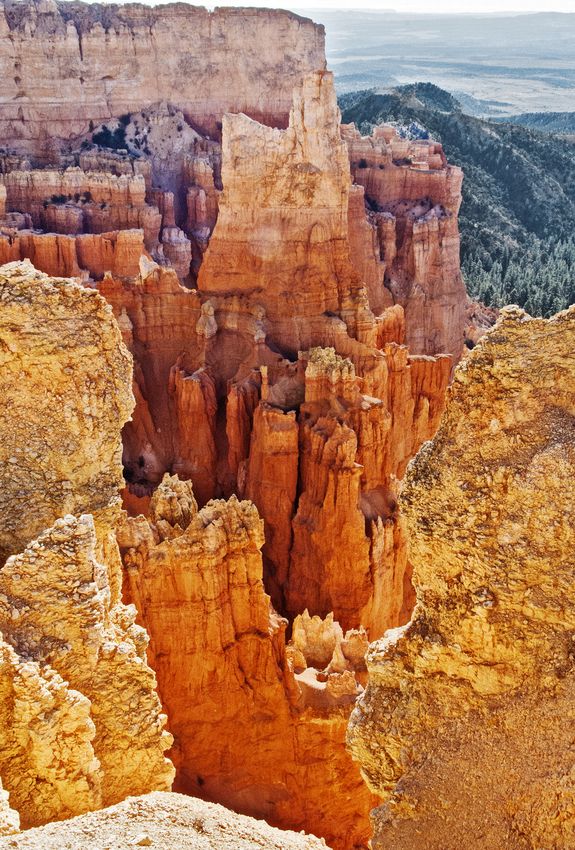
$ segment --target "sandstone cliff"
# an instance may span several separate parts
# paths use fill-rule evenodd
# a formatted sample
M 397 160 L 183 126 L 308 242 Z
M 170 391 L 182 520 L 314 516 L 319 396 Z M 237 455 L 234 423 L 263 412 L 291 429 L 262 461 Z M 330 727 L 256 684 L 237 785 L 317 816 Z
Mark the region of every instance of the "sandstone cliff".
M 0 264 L 27 259 L 31 261 L 35 268 L 50 275 L 58 276 L 101 279 L 107 271 L 120 277 L 124 276 L 133 277 L 138 274 L 140 257 L 146 254 L 142 230 L 123 230 L 98 234 L 64 235 L 53 233 L 41 233 L 25 230 L 17 230 L 4 235 L 0 234 Z
M 6 189 L 6 210 L 29 214 L 33 226 L 55 233 L 74 234 L 86 232 L 101 233 L 115 230 L 141 228 L 144 232 L 144 240 L 147 247 L 151 249 L 157 245 L 162 218 L 157 207 L 146 203 L 146 185 L 143 175 L 113 174 L 95 171 L 85 172 L 80 168 L 72 167 L 62 170 L 41 169 L 13 170 L 0 177 Z
M 347 719 L 364 682 L 366 642 L 407 621 L 414 603 L 406 524 L 398 505 L 399 486 L 409 460 L 439 425 L 451 368 L 462 350 L 465 302 L 457 258 L 461 173 L 447 165 L 439 144 L 413 145 L 382 127 L 369 140 L 340 125 L 332 75 L 324 69 L 322 28 L 288 13 L 257 10 L 204 10 L 179 4 L 159 8 L 9 0 L 0 15 L 5 34 L 0 131 L 12 149 L 0 152 L 0 260 L 30 259 L 45 272 L 75 276 L 90 289 L 83 304 L 80 286 L 52 281 L 55 297 L 24 321 L 29 305 L 10 306 L 7 337 L 13 357 L 5 375 L 8 397 L 20 405 L 26 428 L 7 426 L 6 459 L 16 475 L 6 475 L 5 551 L 18 559 L 5 567 L 9 601 L 21 586 L 31 603 L 6 605 L 0 624 L 17 668 L 24 646 L 31 646 L 35 680 L 55 682 L 61 705 L 44 734 L 54 739 L 75 692 L 80 695 L 72 713 L 83 750 L 72 747 L 63 790 L 57 786 L 52 760 L 39 766 L 34 745 L 25 751 L 35 764 L 0 770 L 14 806 L 17 771 L 28 778 L 42 767 L 43 796 L 29 818 L 60 817 L 169 782 L 161 715 L 149 693 L 153 683 L 145 663 L 143 625 L 151 635 L 148 655 L 175 740 L 172 752 L 179 787 L 280 824 L 318 832 L 340 850 L 367 845 L 372 798 L 343 747 Z M 132 517 L 120 527 L 125 601 L 137 604 L 138 616 L 119 602 L 120 570 L 115 534 L 119 477 L 118 430 L 123 424 L 124 505 Z M 134 415 L 131 408 L 119 333 L 133 356 Z M 29 547 L 36 546 L 50 587 L 36 589 Z M 59 291 L 75 293 L 79 328 L 60 310 Z M 133 753 L 114 764 L 108 743 L 115 738 L 123 753 L 135 734 Z M 27 402 L 40 396 L 55 408 L 52 416 Z M 127 700 L 133 723 L 118 725 Z M 121 683 L 122 699 L 107 685 L 110 676 Z M 93 288 L 110 303 L 117 328 Z M 69 565 L 53 542 L 60 534 Z M 68 566 L 84 578 L 72 584 Z M 59 651 L 68 630 L 70 650 Z M 98 321 L 84 311 L 91 302 Z
M 334 619 L 334 629 L 352 633 L 364 627 L 372 639 L 407 619 L 412 602 L 404 523 L 397 510 L 397 487 L 409 459 L 438 426 L 451 366 L 450 356 L 411 356 L 404 344 L 404 308 L 390 305 L 376 318 L 369 305 L 369 294 L 350 259 L 350 185 L 348 155 L 338 131 L 338 115 L 331 74 L 310 74 L 296 91 L 288 128 L 269 128 L 241 115 L 224 119 L 221 168 L 224 187 L 215 228 L 201 263 L 196 292 L 181 286 L 174 271 L 143 261 L 136 280 L 106 275 L 97 287 L 112 305 L 126 343 L 134 354 L 136 409 L 124 432 L 124 461 L 128 485 L 125 504 L 132 513 L 148 512 L 148 522 L 135 518 L 121 536 L 128 593 L 151 637 L 150 658 L 176 740 L 172 755 L 178 770 L 178 787 L 284 824 L 319 833 L 339 847 L 366 843 L 371 798 L 362 791 L 342 745 L 346 718 L 358 691 L 357 671 L 340 647 L 318 670 L 284 641 L 285 622 L 269 609 L 269 592 L 276 612 L 292 621 L 302 614 Z M 165 472 L 190 480 L 201 511 L 187 526 L 154 518 Z M 209 502 L 235 493 L 253 502 L 264 521 L 264 536 L 256 513 L 248 523 L 236 502 Z M 371 231 L 362 206 L 353 213 L 366 225 L 356 244 L 364 246 Z M 213 602 L 208 612 L 198 583 L 207 564 L 213 565 L 200 584 Z M 217 742 L 206 718 L 220 717 Z M 207 591 L 217 575 L 219 587 Z
M 47 277 L 25 262 L 0 267 L 3 411 L 0 423 L 4 473 L 0 481 L 2 512 L 0 535 L 3 556 L 10 555 L 0 569 L 0 712 L 1 718 L 0 776 L 24 827 L 77 814 L 124 798 L 127 794 L 170 788 L 174 770 L 162 753 L 171 743 L 155 690 L 155 677 L 145 660 L 147 635 L 135 622 L 136 611 L 121 602 L 121 565 L 114 531 L 119 518 L 120 429 L 132 409 L 130 360 L 109 307 L 97 293 L 69 280 Z
M 173 3 L 155 8 L 139 4 L 115 5 L 58 3 L 53 0 L 32 0 L 23 3 L 7 0 L 0 9 L 0 32 L 3 48 L 0 60 L 4 68 L 0 92 L 3 104 L 0 122 L 0 141 L 29 152 L 31 148 L 41 154 L 48 136 L 64 141 L 87 131 L 90 119 L 95 123 L 141 109 L 162 100 L 174 102 L 201 130 L 214 135 L 224 112 L 240 112 L 282 126 L 290 110 L 292 89 L 303 73 L 324 67 L 324 28 L 291 13 L 271 10 L 221 8 L 209 13 L 205 8 Z M 36 49 L 39 41 L 47 45 L 44 51 Z
M 4 265 L 0 271 L 1 329 L 3 347 L 0 356 L 0 384 L 4 407 L 0 422 L 0 561 L 24 548 L 36 536 L 62 515 L 104 511 L 115 500 L 122 481 L 119 430 L 130 414 L 134 401 L 130 390 L 131 364 L 110 308 L 97 293 L 69 280 L 48 277 L 26 262 Z
M 406 341 L 413 354 L 450 353 L 456 360 L 461 356 L 465 307 L 465 288 L 459 268 L 459 239 L 457 216 L 461 202 L 462 170 L 448 164 L 440 144 L 430 141 L 411 141 L 401 138 L 392 127 L 376 127 L 371 137 L 361 137 L 353 125 L 344 125 L 341 133 L 348 146 L 352 173 L 355 183 L 363 187 L 371 208 L 370 217 L 378 245 L 381 262 L 379 274 L 393 301 L 404 306 L 406 321 Z M 381 287 L 373 281 L 370 288 L 371 298 L 382 304 Z
M 352 716 L 348 741 L 370 787 L 386 801 L 373 815 L 376 850 L 452 850 L 463 848 L 568 848 L 575 840 L 572 788 L 571 729 L 575 611 L 573 580 L 575 442 L 573 424 L 575 411 L 574 308 L 547 321 L 530 318 L 516 308 L 509 308 L 457 370 L 445 418 L 435 439 L 425 445 L 409 469 L 400 502 L 408 524 L 417 603 L 411 623 L 372 646 L 368 654 L 369 686 Z
M 325 341 L 325 314 L 337 314 L 369 310 L 362 283 L 350 263 L 347 236 L 347 211 L 350 179 L 346 147 L 339 137 L 338 114 L 332 75 L 328 71 L 306 75 L 302 85 L 296 88 L 288 129 L 280 130 L 259 124 L 242 115 L 225 115 L 223 125 L 222 178 L 224 190 L 219 200 L 218 220 L 201 267 L 198 282 L 198 290 L 212 293 L 237 292 L 255 296 L 265 309 L 270 339 L 293 353 Z M 350 316 L 348 327 L 358 319 Z

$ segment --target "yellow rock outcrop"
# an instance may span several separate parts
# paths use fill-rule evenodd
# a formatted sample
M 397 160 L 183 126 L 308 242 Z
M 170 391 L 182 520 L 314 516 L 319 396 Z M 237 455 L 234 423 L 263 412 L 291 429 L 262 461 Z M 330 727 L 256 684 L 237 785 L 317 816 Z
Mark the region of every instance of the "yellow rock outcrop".
M 36 271 L 28 261 L 0 267 L 0 385 L 4 404 L 0 421 L 0 543 L 2 556 L 10 555 L 0 570 L 0 776 L 24 827 L 66 817 L 118 801 L 129 795 L 170 788 L 174 770 L 163 754 L 171 742 L 155 689 L 155 675 L 145 662 L 147 635 L 135 622 L 136 610 L 121 603 L 121 565 L 114 531 L 120 515 L 118 489 L 122 480 L 120 430 L 132 410 L 131 361 L 109 307 L 97 293 L 69 280 L 51 278 Z
M 52 278 L 35 270 L 29 261 L 6 264 L 0 270 L 0 395 L 3 405 L 0 414 L 0 563 L 9 555 L 21 551 L 34 537 L 63 515 L 100 512 L 118 499 L 118 489 L 123 485 L 120 431 L 134 405 L 131 389 L 131 358 L 121 341 L 121 335 L 110 308 L 98 293 L 68 279 Z
M 368 654 L 369 685 L 350 721 L 349 742 L 371 789 L 386 801 L 374 814 L 374 850 L 526 850 L 563 850 L 575 846 L 575 807 L 573 799 L 573 692 L 575 685 L 575 427 L 575 307 L 548 320 L 532 319 L 516 308 L 506 308 L 498 322 L 457 369 L 444 421 L 434 441 L 425 444 L 409 468 L 400 502 L 408 524 L 417 603 L 411 623 L 372 645 Z

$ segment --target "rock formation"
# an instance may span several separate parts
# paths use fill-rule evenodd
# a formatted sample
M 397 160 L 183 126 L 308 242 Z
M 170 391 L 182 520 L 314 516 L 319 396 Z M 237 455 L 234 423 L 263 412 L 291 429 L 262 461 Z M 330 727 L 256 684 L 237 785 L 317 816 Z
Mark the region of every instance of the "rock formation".
M 222 180 L 225 189 L 219 199 L 218 219 L 200 270 L 198 285 L 200 291 L 209 293 L 236 292 L 257 297 L 266 312 L 268 337 L 292 354 L 325 341 L 326 314 L 368 308 L 361 282 L 350 263 L 347 236 L 347 199 L 349 191 L 349 168 L 346 148 L 339 135 L 338 115 L 332 76 L 328 71 L 306 75 L 301 86 L 296 88 L 288 129 L 280 130 L 259 124 L 242 115 L 225 115 L 223 121 Z
M 169 717 L 175 741 L 172 756 L 178 770 L 177 788 L 282 825 L 305 829 L 325 837 L 336 848 L 364 847 L 369 837 L 368 813 L 373 800 L 346 751 L 341 742 L 350 706 L 361 689 L 355 677 L 353 663 L 364 664 L 352 653 L 339 669 L 324 673 L 334 652 L 322 660 L 310 654 L 310 665 L 305 661 L 306 641 L 298 643 L 302 684 L 286 651 L 285 636 L 287 621 L 276 615 L 264 590 L 262 562 L 263 524 L 253 504 L 235 499 L 211 501 L 199 512 L 190 483 L 166 476 L 150 501 L 149 520 L 141 516 L 127 521 L 119 536 L 127 573 L 127 590 L 151 636 L 149 658 L 157 674 L 159 692 Z
M 461 355 L 463 341 L 462 334 L 465 306 L 465 290 L 459 267 L 459 238 L 457 216 L 461 202 L 462 173 L 460 168 L 448 165 L 441 146 L 437 142 L 402 139 L 392 127 L 376 127 L 371 137 L 361 137 L 353 125 L 342 127 L 343 136 L 348 145 L 352 174 L 355 182 L 364 189 L 372 210 L 370 217 L 376 232 L 382 264 L 380 274 L 395 303 L 404 306 L 406 318 L 406 341 L 413 354 L 450 353 L 456 361 Z
M 120 804 L 98 812 L 88 814 L 63 824 L 53 824 L 28 831 L 0 842 L 0 847 L 20 848 L 26 850 L 85 850 L 88 841 L 95 846 L 107 846 L 120 848 L 150 846 L 160 850 L 169 850 L 174 847 L 183 850 L 285 850 L 326 850 L 326 844 L 315 837 L 274 829 L 263 822 L 229 812 L 221 806 L 174 793 L 153 792 L 144 796 L 133 797 Z
M 0 545 L 5 563 L 0 568 L 0 776 L 24 827 L 70 816 L 123 799 L 128 794 L 170 788 L 174 770 L 163 754 L 171 742 L 155 691 L 155 677 L 145 660 L 147 635 L 135 622 L 136 611 L 121 602 L 121 565 L 114 531 L 119 518 L 120 430 L 134 403 L 130 390 L 131 364 L 110 308 L 97 293 L 69 280 L 49 278 L 26 262 L 8 264 L 0 269 L 3 416 L 0 420 L 2 455 Z
M 0 264 L 27 259 L 39 270 L 53 276 L 102 278 L 107 271 L 119 277 L 133 277 L 138 274 L 140 257 L 146 253 L 143 238 L 143 230 L 123 230 L 99 234 L 64 235 L 23 230 L 16 230 L 4 235 L 0 234 Z
M 3 345 L 0 354 L 0 384 L 4 407 L 0 425 L 0 560 L 18 552 L 60 516 L 104 511 L 115 501 L 122 483 L 119 429 L 129 416 L 134 402 L 130 389 L 131 363 L 109 306 L 97 293 L 69 280 L 49 277 L 35 270 L 29 262 L 6 264 L 0 272 L 0 330 Z
M 0 483 L 0 543 L 9 559 L 4 573 L 9 601 L 21 585 L 28 609 L 0 600 L 0 628 L 17 664 L 29 645 L 37 682 L 50 679 L 65 714 L 71 694 L 79 692 L 73 722 L 83 729 L 84 760 L 73 776 L 73 791 L 55 788 L 52 761 L 42 767 L 43 797 L 26 813 L 27 823 L 64 815 L 101 804 L 152 787 L 168 787 L 169 769 L 163 761 L 162 720 L 149 693 L 153 681 L 143 661 L 145 627 L 150 635 L 148 655 L 175 740 L 170 754 L 177 768 L 177 787 L 286 826 L 316 832 L 340 850 L 365 847 L 369 837 L 368 811 L 374 800 L 343 747 L 347 718 L 367 676 L 363 656 L 368 642 L 408 620 L 414 601 L 405 521 L 398 507 L 398 493 L 408 462 L 439 425 L 451 370 L 462 349 L 466 301 L 457 259 L 461 173 L 447 164 L 439 143 L 404 143 L 391 128 L 379 128 L 370 140 L 341 125 L 332 75 L 324 69 L 323 28 L 289 13 L 260 10 L 207 10 L 175 4 L 159 8 L 10 0 L 2 6 L 0 143 L 0 261 L 30 260 L 46 273 L 73 276 L 78 283 L 49 282 L 26 266 L 9 266 L 9 277 L 33 279 L 43 298 L 34 299 L 31 289 L 8 307 L 1 388 L 27 424 L 21 432 L 8 422 L 4 447 L 8 471 Z M 122 424 L 123 504 L 131 517 L 120 527 L 125 602 L 137 605 L 138 619 L 119 600 L 120 569 L 114 531 L 118 524 L 118 431 Z M 12 806 L 23 814 L 26 794 L 0 764 Z M 33 585 L 30 545 L 51 582 L 52 593 Z M 117 728 L 125 705 L 106 685 L 113 675 L 133 716 L 129 729 Z M 115 765 L 108 746 L 114 736 L 122 753 L 135 734 L 141 743 Z M 134 414 L 126 382 L 129 370 L 119 335 L 133 356 Z M 60 302 L 66 293 L 77 314 L 77 327 Z M 55 399 L 50 418 L 36 398 Z M 45 734 L 57 736 L 59 712 Z M 95 290 L 111 305 L 117 328 Z M 82 576 L 78 591 L 67 570 Z M 68 654 L 58 651 L 69 630 Z M 66 564 L 53 536 L 70 555 Z
M 64 170 L 34 169 L 23 171 L 14 170 L 0 177 L 6 189 L 6 207 L 8 212 L 15 211 L 28 214 L 34 227 L 57 233 L 74 234 L 86 232 L 99 233 L 122 229 L 143 228 L 145 245 L 151 249 L 157 244 L 162 218 L 157 207 L 145 203 L 146 187 L 144 177 L 140 174 L 134 175 L 102 173 L 96 171 L 84 172 L 81 168 L 72 167 Z
M 0 33 L 5 48 L 0 59 L 6 70 L 0 90 L 3 103 L 0 124 L 0 141 L 29 152 L 43 153 L 48 136 L 64 141 L 86 132 L 90 120 L 97 123 L 138 111 L 161 100 L 171 101 L 204 132 L 215 135 L 224 112 L 241 112 L 272 124 L 285 124 L 291 104 L 292 89 L 304 73 L 324 66 L 324 28 L 286 11 L 222 8 L 209 13 L 205 8 L 173 3 L 156 8 L 139 5 L 77 5 L 45 0 L 28 0 L 24 3 L 6 0 L 0 11 Z M 46 45 L 46 51 L 37 50 L 39 41 Z
M 409 469 L 399 501 L 408 526 L 417 602 L 411 623 L 371 646 L 368 654 L 369 686 L 351 717 L 349 743 L 370 788 L 385 799 L 374 815 L 374 850 L 418 850 L 568 848 L 574 840 L 572 741 L 573 639 L 575 624 L 574 566 L 575 380 L 575 307 L 548 320 L 532 319 L 516 308 L 505 308 L 496 326 L 483 338 L 457 370 L 444 420 L 434 441 L 425 444 Z

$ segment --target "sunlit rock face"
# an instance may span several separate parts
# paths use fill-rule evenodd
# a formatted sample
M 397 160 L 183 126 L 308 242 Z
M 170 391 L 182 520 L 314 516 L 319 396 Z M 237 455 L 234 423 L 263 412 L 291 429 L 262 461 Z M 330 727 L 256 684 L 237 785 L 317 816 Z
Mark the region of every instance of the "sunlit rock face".
M 406 342 L 413 354 L 450 353 L 456 361 L 462 354 L 466 295 L 459 265 L 459 237 L 457 217 L 461 203 L 462 170 L 448 163 L 441 146 L 438 142 L 402 139 L 393 127 L 376 127 L 370 137 L 361 137 L 354 125 L 344 125 L 341 132 L 348 146 L 351 168 L 355 183 L 364 188 L 365 197 L 370 205 L 369 219 L 375 232 L 381 262 L 379 276 L 384 284 L 383 293 L 404 308 L 406 320 Z M 386 303 L 372 271 L 370 294 L 379 306 Z
M 163 754 L 171 743 L 155 689 L 156 679 L 145 659 L 147 635 L 135 622 L 136 609 L 121 602 L 121 561 L 114 533 L 120 516 L 121 452 L 120 429 L 132 411 L 131 361 L 110 308 L 99 294 L 71 280 L 47 277 L 25 262 L 0 267 L 1 382 L 4 405 L 0 426 L 3 459 L 0 486 L 1 511 L 0 628 L 0 774 L 10 807 L 2 794 L 1 830 L 16 828 L 15 810 L 23 828 L 76 815 L 120 800 L 129 795 L 170 788 L 175 770 Z
M 376 850 L 444 850 L 454 848 L 565 848 L 572 844 L 575 832 L 572 798 L 571 742 L 575 611 L 573 588 L 575 417 L 575 308 L 547 320 L 531 318 L 516 308 L 505 308 L 499 320 L 457 370 L 443 422 L 434 440 L 425 444 L 409 468 L 399 503 L 409 531 L 409 545 L 417 602 L 410 624 L 371 646 L 367 656 L 369 684 L 350 720 L 349 743 L 370 788 L 385 800 L 373 815 Z
M 276 614 L 264 589 L 262 560 L 263 524 L 254 505 L 233 496 L 227 501 L 214 499 L 199 511 L 190 483 L 167 475 L 151 499 L 149 517 L 129 518 L 119 535 L 127 576 L 127 591 L 150 634 L 149 656 L 175 739 L 172 755 L 178 770 L 177 789 L 239 809 L 277 824 L 305 828 L 326 838 L 330 846 L 341 848 L 366 846 L 370 833 L 368 815 L 374 801 L 341 741 L 350 707 L 361 689 L 357 676 L 364 669 L 362 652 L 353 653 L 354 635 L 347 635 L 348 659 L 340 651 L 341 663 L 330 667 L 336 646 L 320 660 L 300 638 L 296 658 L 292 647 L 286 648 L 286 620 Z
M 0 559 L 20 551 L 38 534 L 63 515 L 105 511 L 117 498 L 122 479 L 120 428 L 129 417 L 134 403 L 131 388 L 131 361 L 109 306 L 98 293 L 70 280 L 49 277 L 25 262 L 6 265 L 0 269 L 0 331 L 3 345 L 0 351 L 0 383 L 4 409 L 0 424 Z

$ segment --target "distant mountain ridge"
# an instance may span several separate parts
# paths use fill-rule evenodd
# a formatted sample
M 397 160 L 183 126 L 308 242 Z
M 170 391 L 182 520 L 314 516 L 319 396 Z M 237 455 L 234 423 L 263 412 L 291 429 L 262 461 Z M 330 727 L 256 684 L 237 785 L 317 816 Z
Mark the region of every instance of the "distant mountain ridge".
M 571 112 L 540 112 L 522 113 L 511 117 L 499 118 L 493 119 L 499 122 L 504 121 L 513 123 L 533 129 L 552 133 L 570 135 L 575 135 L 575 111 Z
M 482 119 L 464 113 L 456 97 L 430 83 L 414 83 L 379 93 L 373 90 L 349 93 L 339 97 L 343 123 L 355 123 L 363 133 L 368 133 L 374 125 L 389 122 L 405 126 L 407 133 L 413 127 L 442 143 L 449 160 L 464 169 L 463 203 L 460 214 L 462 268 L 470 293 L 491 304 L 518 303 L 534 315 L 548 315 L 573 303 L 575 299 L 575 146 L 566 140 L 516 124 Z

